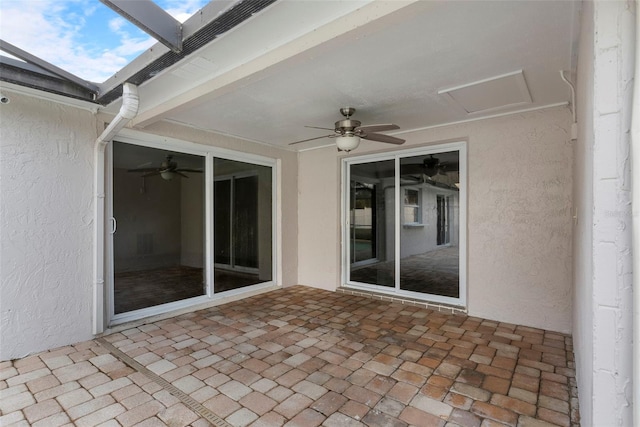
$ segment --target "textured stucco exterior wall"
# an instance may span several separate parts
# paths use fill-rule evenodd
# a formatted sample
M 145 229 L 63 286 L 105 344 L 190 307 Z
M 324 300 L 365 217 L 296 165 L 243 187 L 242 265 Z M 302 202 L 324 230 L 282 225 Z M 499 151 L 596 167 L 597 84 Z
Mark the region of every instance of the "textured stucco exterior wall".
M 91 338 L 91 328 L 93 214 L 93 143 L 97 137 L 96 122 L 91 112 L 13 93 L 3 89 L 3 94 L 10 97 L 11 102 L 1 106 L 2 123 L 0 133 L 0 360 L 25 356 L 30 353 Z
M 407 141 L 403 148 L 441 141 L 468 140 L 468 310 L 471 315 L 565 332 L 571 331 L 571 223 L 572 149 L 569 132 L 571 119 L 566 107 L 545 110 L 403 134 Z M 334 147 L 303 152 L 299 156 L 299 283 L 326 289 L 336 289 L 340 284 L 340 160 Z M 364 142 L 353 155 L 389 148 L 382 144 Z
M 0 360 L 18 358 L 36 352 L 92 338 L 93 282 L 93 180 L 94 144 L 103 120 L 108 121 L 109 117 L 96 117 L 92 112 L 13 92 L 3 88 L 3 95 L 10 96 L 11 102 L 1 106 L 2 121 L 0 139 Z M 282 167 L 280 176 L 282 224 L 282 285 L 297 284 L 297 157 L 295 153 L 165 123 L 152 126 L 149 133 L 278 159 Z
M 633 424 L 632 417 L 632 306 L 631 235 L 630 126 L 634 63 L 634 33 L 635 11 L 633 2 L 586 2 L 584 10 L 578 76 L 579 88 L 579 133 L 577 156 L 580 185 L 576 187 L 578 218 L 575 234 L 576 255 L 574 300 L 576 325 L 574 331 L 581 418 L 583 425 L 605 426 L 627 426 Z

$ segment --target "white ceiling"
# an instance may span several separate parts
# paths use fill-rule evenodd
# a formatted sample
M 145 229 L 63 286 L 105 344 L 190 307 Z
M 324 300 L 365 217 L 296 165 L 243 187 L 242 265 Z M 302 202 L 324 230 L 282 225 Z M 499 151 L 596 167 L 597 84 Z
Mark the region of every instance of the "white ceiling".
M 140 87 L 141 112 L 132 124 L 142 128 L 160 120 L 169 120 L 241 138 L 293 149 L 305 149 L 332 144 L 330 139 L 322 139 L 290 146 L 289 142 L 323 135 L 326 131 L 304 128 L 304 124 L 331 128 L 340 117 L 338 109 L 343 106 L 356 107 L 354 118 L 366 124 L 395 123 L 402 129 L 389 134 L 400 136 L 407 131 L 491 115 L 561 104 L 569 101 L 569 88 L 561 79 L 559 70 L 574 70 L 580 2 L 573 1 L 334 1 L 281 0 Z M 440 91 L 521 71 L 532 101 L 469 114 Z M 474 102 L 492 105 L 502 94 L 491 95 L 497 86 L 487 85 L 488 93 L 474 91 Z M 115 111 L 116 104 L 107 110 Z

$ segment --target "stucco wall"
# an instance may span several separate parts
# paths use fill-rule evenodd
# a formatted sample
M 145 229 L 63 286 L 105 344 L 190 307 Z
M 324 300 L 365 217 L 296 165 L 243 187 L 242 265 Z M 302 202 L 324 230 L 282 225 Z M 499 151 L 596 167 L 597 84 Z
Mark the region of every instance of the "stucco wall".
M 36 352 L 92 338 L 93 236 L 93 146 L 105 117 L 97 117 L 91 112 L 3 89 L 3 95 L 10 96 L 11 102 L 1 106 L 2 121 L 0 140 L 0 360 L 18 358 Z M 152 126 L 150 133 L 278 159 L 282 167 L 281 184 L 282 239 L 281 243 L 283 262 L 281 283 L 286 286 L 295 284 L 297 280 L 297 158 L 295 153 L 165 123 Z
M 21 357 L 33 352 L 91 338 L 91 328 L 93 212 L 93 142 L 97 138 L 96 122 L 91 112 L 13 93 L 3 89 L 3 94 L 10 97 L 11 102 L 1 106 L 2 124 L 0 130 L 0 360 Z
M 441 141 L 468 140 L 468 305 L 469 315 L 566 332 L 571 331 L 571 223 L 572 151 L 569 132 L 571 117 L 566 107 L 545 110 L 431 129 L 402 135 L 407 141 L 403 148 Z M 340 284 L 340 160 L 334 147 L 299 153 L 299 283 L 326 289 L 336 289 Z M 383 144 L 363 142 L 353 156 L 388 148 Z
M 574 317 L 576 322 L 574 333 L 581 416 L 583 425 L 606 426 L 632 426 L 632 305 L 631 239 L 630 128 L 631 105 L 634 58 L 634 31 L 635 13 L 630 2 L 589 2 L 584 4 L 578 76 L 578 112 L 579 136 L 576 148 L 576 205 L 578 217 L 575 233 Z

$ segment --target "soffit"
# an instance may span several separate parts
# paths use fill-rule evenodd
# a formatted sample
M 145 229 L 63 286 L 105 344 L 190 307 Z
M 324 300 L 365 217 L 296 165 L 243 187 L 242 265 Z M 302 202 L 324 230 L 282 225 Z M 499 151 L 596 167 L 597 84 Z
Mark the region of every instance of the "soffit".
M 569 89 L 560 77 L 560 70 L 573 70 L 578 2 L 499 1 L 449 2 L 424 1 L 414 2 L 356 2 L 280 1 L 141 86 L 141 115 L 132 123 L 142 128 L 160 120 L 167 120 L 198 128 L 282 147 L 293 141 L 322 135 L 323 131 L 303 128 L 307 125 L 330 127 L 340 118 L 338 108 L 344 106 L 356 107 L 355 118 L 365 123 L 397 123 L 401 128 L 397 135 L 415 129 L 467 120 L 490 115 L 557 105 L 569 101 Z M 441 91 L 521 71 L 531 101 L 471 113 L 455 106 Z M 305 149 L 330 144 L 331 140 L 323 139 L 297 145 L 292 148 Z M 118 110 L 115 103 L 109 110 Z

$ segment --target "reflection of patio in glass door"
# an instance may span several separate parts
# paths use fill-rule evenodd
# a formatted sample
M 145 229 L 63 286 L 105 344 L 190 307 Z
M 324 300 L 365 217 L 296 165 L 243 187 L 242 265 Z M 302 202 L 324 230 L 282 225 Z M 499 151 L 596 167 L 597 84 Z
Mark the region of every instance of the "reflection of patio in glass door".
M 352 203 L 353 208 L 351 211 L 351 234 L 354 244 L 352 245 L 351 258 L 352 263 L 360 263 L 370 261 L 376 259 L 376 213 L 375 206 L 376 190 L 375 185 L 354 181 L 354 185 L 351 189 Z
M 464 304 L 464 282 L 461 278 L 460 255 L 465 244 L 461 245 L 461 195 L 460 149 L 458 144 L 453 149 L 445 151 L 423 150 L 412 150 L 410 154 L 382 155 L 365 162 L 354 159 L 345 161 L 349 179 L 348 218 L 349 227 L 348 244 L 349 256 L 348 260 L 347 285 L 375 288 L 415 296 L 424 295 L 427 299 L 460 305 Z
M 243 287 L 272 280 L 272 256 L 271 252 L 272 232 L 272 167 L 225 159 L 215 158 L 214 163 L 215 184 L 214 189 L 214 292 L 220 292 Z

